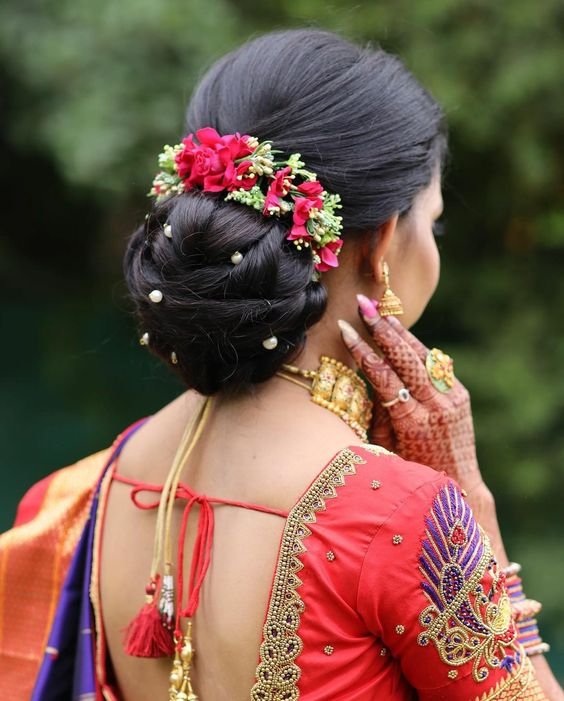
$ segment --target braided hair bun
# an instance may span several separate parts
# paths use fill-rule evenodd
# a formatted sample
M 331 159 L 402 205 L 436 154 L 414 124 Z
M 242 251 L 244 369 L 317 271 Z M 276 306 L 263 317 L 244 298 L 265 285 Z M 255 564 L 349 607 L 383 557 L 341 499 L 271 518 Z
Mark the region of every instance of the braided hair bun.
M 429 184 L 447 149 L 442 109 L 398 59 L 381 50 L 360 47 L 330 32 L 308 29 L 273 32 L 250 41 L 214 64 L 199 83 L 188 106 L 186 133 L 213 126 L 220 134 L 251 134 L 287 156 L 297 152 L 329 193 L 340 194 L 346 246 L 360 232 L 374 231 L 394 213 L 407 214 L 416 195 Z M 250 207 L 224 199 L 225 194 L 192 189 L 156 202 L 145 223 L 132 234 L 124 260 L 125 276 L 143 331 L 148 333 L 150 350 L 175 367 L 188 387 L 208 396 L 218 392 L 238 394 L 273 376 L 283 363 L 291 361 L 304 345 L 307 329 L 321 319 L 328 300 L 322 281 L 313 281 L 314 265 L 310 250 L 298 250 L 287 238 L 292 217 L 267 217 Z M 262 342 L 275 335 L 279 342 L 269 351 Z M 231 257 L 237 252 L 243 255 L 240 263 Z
M 267 218 L 251 208 L 224 201 L 221 195 L 192 191 L 174 196 L 157 206 L 144 225 L 136 231 L 130 241 L 125 260 L 125 270 L 128 286 L 144 329 L 148 331 L 150 349 L 167 361 L 176 353 L 177 368 L 188 387 L 210 396 L 220 390 L 236 393 L 271 377 L 286 359 L 299 351 L 305 340 L 306 329 L 320 319 L 326 307 L 326 292 L 321 283 L 312 281 L 313 262 L 310 254 L 298 255 L 294 245 L 286 239 L 289 224 L 277 218 Z M 261 342 L 274 335 L 279 339 L 276 348 L 267 351 Z M 162 291 L 162 301 L 156 304 L 148 297 L 153 290 Z M 241 262 L 235 265 L 230 258 L 237 252 L 243 255 Z M 164 233 L 165 224 L 170 226 L 170 240 Z

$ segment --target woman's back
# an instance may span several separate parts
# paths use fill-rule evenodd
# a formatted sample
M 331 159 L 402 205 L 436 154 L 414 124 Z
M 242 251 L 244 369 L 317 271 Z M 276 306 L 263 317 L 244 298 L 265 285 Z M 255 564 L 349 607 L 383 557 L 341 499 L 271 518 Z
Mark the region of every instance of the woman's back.
M 298 699 L 317 701 L 332 698 L 353 701 L 428 699 L 468 699 L 478 691 L 520 691 L 532 673 L 516 640 L 503 583 L 488 540 L 484 538 L 457 486 L 442 473 L 397 457 L 376 446 L 364 444 L 334 415 L 307 401 L 294 386 L 269 388 L 249 399 L 217 403 L 181 480 L 198 493 L 257 505 L 278 512 L 273 515 L 231 505 L 214 504 L 215 523 L 210 562 L 193 619 L 193 641 L 196 652 L 190 676 L 196 697 L 178 695 L 178 699 L 199 698 L 203 701 Z M 103 623 L 117 681 L 109 671 L 106 679 L 124 701 L 158 698 L 168 686 L 172 661 L 128 658 L 122 651 L 122 632 L 138 609 L 142 592 L 139 587 L 149 569 L 155 518 L 131 506 L 127 484 L 112 485 L 104 524 L 99 516 L 103 541 L 100 576 Z M 117 465 L 119 478 L 162 485 L 183 427 L 195 407 L 196 396 L 188 394 L 167 407 L 129 439 Z M 188 523 L 183 573 L 187 581 L 197 529 L 196 513 L 192 512 Z M 294 409 L 284 432 L 275 407 L 290 406 Z M 315 426 L 315 436 L 304 435 L 302 427 Z M 172 530 L 180 528 L 180 506 Z
M 336 417 L 306 401 L 301 401 L 300 390 L 280 382 L 272 404 L 266 391 L 258 404 L 235 402 L 215 410 L 180 479 L 199 493 L 265 506 L 288 512 L 330 459 L 347 444 L 358 443 L 358 437 Z M 266 610 L 285 520 L 282 516 L 216 504 L 212 557 L 194 620 L 195 657 L 193 678 L 196 691 L 204 701 L 248 700 L 254 682 Z M 101 596 L 104 626 L 121 693 L 126 701 L 144 698 L 156 698 L 167 689 L 171 660 L 141 660 L 124 655 L 122 642 L 124 629 L 137 612 L 143 600 L 143 585 L 149 573 L 156 512 L 136 509 L 130 499 L 130 486 L 112 483 L 105 520 L 101 564 Z M 187 393 L 160 411 L 128 441 L 116 467 L 119 475 L 154 484 L 164 484 L 183 430 L 197 401 L 195 393 Z M 185 573 L 189 572 L 198 516 L 195 509 L 189 519 L 185 550 Z M 177 504 L 173 532 L 178 535 L 183 505 Z M 280 402 L 280 392 L 285 392 L 287 401 Z M 308 428 L 315 420 L 315 434 Z M 154 495 L 147 494 L 147 501 L 154 500 Z M 280 407 L 287 407 L 280 416 Z

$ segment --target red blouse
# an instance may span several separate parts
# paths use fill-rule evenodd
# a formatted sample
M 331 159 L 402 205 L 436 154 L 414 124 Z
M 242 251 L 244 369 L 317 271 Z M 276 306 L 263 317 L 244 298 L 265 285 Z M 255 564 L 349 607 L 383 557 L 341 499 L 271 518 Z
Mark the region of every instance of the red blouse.
M 444 475 L 389 454 L 377 446 L 345 447 L 324 469 L 290 513 L 286 525 L 265 626 L 256 683 L 251 697 L 256 700 L 279 699 L 370 701 L 410 699 L 543 698 L 530 664 L 517 644 L 507 594 L 486 536 L 482 533 L 455 483 Z
M 351 445 L 338 452 L 318 475 L 287 516 L 266 615 L 255 683 L 251 692 L 252 701 L 339 701 L 396 701 L 419 698 L 427 700 L 544 699 L 529 662 L 515 639 L 516 634 L 503 576 L 498 571 L 487 536 L 481 531 L 457 485 L 443 474 L 421 465 L 407 462 L 375 445 Z M 201 513 L 217 500 L 198 495 L 184 485 L 179 496 L 200 504 Z M 260 506 L 228 502 L 235 506 L 265 510 Z

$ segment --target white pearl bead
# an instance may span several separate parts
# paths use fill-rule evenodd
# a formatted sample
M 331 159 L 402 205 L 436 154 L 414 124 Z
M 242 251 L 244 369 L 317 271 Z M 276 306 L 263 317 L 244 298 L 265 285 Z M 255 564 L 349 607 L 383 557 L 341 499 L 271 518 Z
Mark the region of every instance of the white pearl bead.
M 178 359 L 177 355 L 175 351 L 172 351 L 170 357 L 172 364 L 176 365 L 177 363 L 178 365 Z
M 243 255 L 238 251 L 236 251 L 231 257 L 231 262 L 235 265 L 237 265 L 241 263 L 243 259 Z
M 172 230 L 171 226 L 168 222 L 164 224 L 163 231 L 166 237 L 170 239 L 172 239 Z
M 163 297 L 163 293 L 159 290 L 154 290 L 152 291 L 151 291 L 149 295 L 148 295 L 151 301 L 155 303 L 159 303 L 162 301 Z
M 149 333 L 145 331 L 139 340 L 140 345 L 145 346 L 149 345 L 149 339 L 150 341 Z
M 272 350 L 276 348 L 278 344 L 278 340 L 276 336 L 272 336 L 262 341 L 262 344 L 264 348 L 268 350 Z

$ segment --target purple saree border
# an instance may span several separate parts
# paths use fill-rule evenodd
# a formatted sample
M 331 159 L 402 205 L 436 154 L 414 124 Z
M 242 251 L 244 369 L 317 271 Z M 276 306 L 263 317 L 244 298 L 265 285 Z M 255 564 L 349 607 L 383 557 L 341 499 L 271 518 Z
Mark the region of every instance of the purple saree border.
M 90 583 L 92 567 L 94 534 L 102 480 L 130 437 L 147 421 L 147 416 L 127 429 L 116 445 L 103 469 L 96 485 L 88 517 L 71 562 L 61 593 L 49 635 L 47 646 L 31 696 L 29 701 L 77 701 L 89 696 L 96 698 L 95 647 L 95 624 L 90 599 Z

